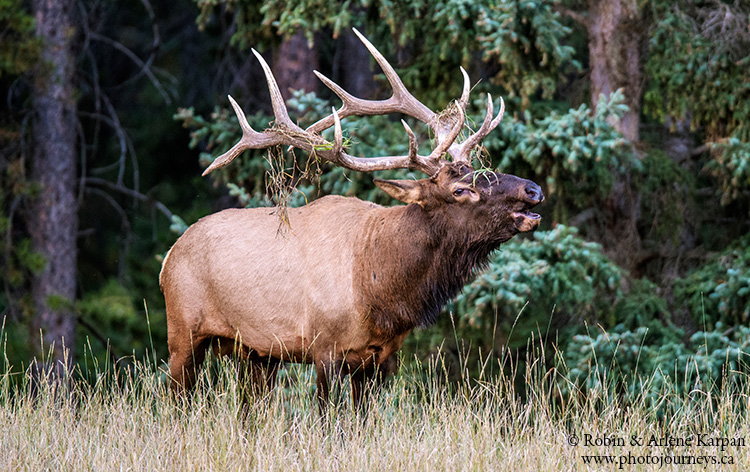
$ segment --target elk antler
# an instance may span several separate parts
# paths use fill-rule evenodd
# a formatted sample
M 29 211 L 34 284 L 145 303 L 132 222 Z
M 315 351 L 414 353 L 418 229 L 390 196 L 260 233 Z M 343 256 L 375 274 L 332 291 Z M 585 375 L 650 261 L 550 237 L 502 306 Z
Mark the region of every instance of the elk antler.
M 452 155 L 454 161 L 470 163 L 472 150 L 502 119 L 504 103 L 498 116 L 492 120 L 493 106 L 488 93 L 487 115 L 481 128 L 460 144 L 455 143 L 465 121 L 465 109 L 469 100 L 470 84 L 468 74 L 461 68 L 464 79 L 463 93 L 455 105 L 439 115 L 433 112 L 408 92 L 393 68 L 374 46 L 354 28 L 355 34 L 359 37 L 381 67 L 393 90 L 393 95 L 387 100 L 373 101 L 356 98 L 319 72 L 313 71 L 343 102 L 342 107 L 304 130 L 295 124 L 289 117 L 276 81 L 267 63 L 257 51 L 251 50 L 262 65 L 268 83 L 275 119 L 274 126 L 262 132 L 256 132 L 250 126 L 242 110 L 233 98 L 228 96 L 243 131 L 243 138 L 228 151 L 215 159 L 203 173 L 205 175 L 216 169 L 227 165 L 246 149 L 260 149 L 276 145 L 289 145 L 317 155 L 335 164 L 352 170 L 364 172 L 401 168 L 417 169 L 431 176 L 447 162 L 443 158 L 446 152 Z M 437 144 L 429 156 L 418 155 L 416 137 L 407 124 L 402 120 L 409 139 L 409 153 L 405 156 L 390 156 L 366 158 L 351 156 L 343 150 L 343 138 L 340 120 L 351 115 L 364 116 L 380 115 L 399 112 L 428 124 L 435 135 Z M 334 144 L 329 143 L 318 134 L 334 125 Z
M 500 110 L 497 116 L 493 120 L 493 105 L 491 96 L 488 92 L 487 103 L 487 110 L 484 121 L 479 130 L 471 135 L 458 145 L 456 145 L 457 149 L 456 153 L 452 155 L 455 161 L 460 161 L 470 163 L 472 150 L 476 146 L 499 124 L 503 117 L 505 109 L 504 100 L 500 98 Z

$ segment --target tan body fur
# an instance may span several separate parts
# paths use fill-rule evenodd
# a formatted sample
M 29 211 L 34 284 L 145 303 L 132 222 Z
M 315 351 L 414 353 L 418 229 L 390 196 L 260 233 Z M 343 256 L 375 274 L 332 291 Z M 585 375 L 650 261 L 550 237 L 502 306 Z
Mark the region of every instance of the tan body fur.
M 369 307 L 355 284 L 355 274 L 365 254 L 355 248 L 374 231 L 383 218 L 393 219 L 407 207 L 385 208 L 353 198 L 329 196 L 304 207 L 289 209 L 289 226 L 281 225 L 279 217 L 272 208 L 230 209 L 205 217 L 189 228 L 173 247 L 165 260 L 160 279 L 167 306 L 172 378 L 181 379 L 195 348 L 210 338 L 224 338 L 225 345 L 232 346 L 235 339 L 262 356 L 291 361 L 327 363 L 333 360 L 345 361 L 348 365 L 367 364 L 386 358 L 399 348 L 408 331 L 386 340 L 368 319 Z

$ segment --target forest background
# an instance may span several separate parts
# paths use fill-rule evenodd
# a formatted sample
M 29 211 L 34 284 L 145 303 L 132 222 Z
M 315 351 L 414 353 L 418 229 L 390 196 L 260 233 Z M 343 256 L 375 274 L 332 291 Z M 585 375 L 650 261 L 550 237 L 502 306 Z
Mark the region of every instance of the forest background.
M 5 370 L 24 371 L 35 357 L 71 364 L 85 358 L 124 365 L 149 355 L 166 362 L 166 322 L 158 278 L 162 257 L 187 225 L 227 206 L 300 205 L 326 194 L 351 195 L 388 205 L 395 204 L 373 186 L 371 177 L 323 164 L 314 179 L 299 178 L 307 157 L 299 153 L 270 158 L 265 152 L 250 152 L 209 178 L 200 177 L 203 167 L 237 140 L 240 131 L 225 95 L 236 97 L 256 130 L 272 121 L 265 79 L 249 48 L 258 49 L 272 65 L 294 120 L 309 125 L 340 102 L 311 72 L 318 69 L 357 97 L 386 98 L 389 92 L 380 71 L 350 29 L 356 26 L 389 59 L 414 95 L 435 111 L 460 95 L 462 65 L 473 81 L 471 117 L 481 119 L 485 91 L 506 101 L 506 118 L 484 142 L 483 165 L 539 182 L 546 196 L 542 227 L 531 236 L 515 238 L 496 252 L 487 268 L 446 309 L 436 326 L 416 331 L 405 344 L 403 360 L 428 357 L 440 348 L 453 376 L 480 376 L 484 359 L 505 349 L 519 359 L 536 339 L 581 390 L 599 387 L 603 373 L 608 388 L 685 388 L 697 381 L 720 385 L 738 373 L 748 374 L 750 293 L 750 5 L 744 1 L 589 0 L 301 1 L 203 0 L 41 1 L 0 0 L 0 257 L 0 307 Z M 404 153 L 408 143 L 397 115 L 343 121 L 354 155 L 371 156 Z M 376 178 L 423 176 L 401 171 L 377 173 Z M 428 131 L 412 123 L 425 144 Z

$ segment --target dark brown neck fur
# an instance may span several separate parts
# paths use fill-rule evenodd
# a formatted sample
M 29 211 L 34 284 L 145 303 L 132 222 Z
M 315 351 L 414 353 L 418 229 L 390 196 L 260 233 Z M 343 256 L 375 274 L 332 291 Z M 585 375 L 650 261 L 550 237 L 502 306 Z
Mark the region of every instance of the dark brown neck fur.
M 354 283 L 359 290 L 360 302 L 369 313 L 373 328 L 387 336 L 395 336 L 417 327 L 434 323 L 442 307 L 461 290 L 472 274 L 474 268 L 486 264 L 489 255 L 500 243 L 494 242 L 473 240 L 472 235 L 451 230 L 445 222 L 439 220 L 440 214 L 429 214 L 416 204 L 413 205 L 376 209 L 365 226 L 361 248 L 355 255 Z

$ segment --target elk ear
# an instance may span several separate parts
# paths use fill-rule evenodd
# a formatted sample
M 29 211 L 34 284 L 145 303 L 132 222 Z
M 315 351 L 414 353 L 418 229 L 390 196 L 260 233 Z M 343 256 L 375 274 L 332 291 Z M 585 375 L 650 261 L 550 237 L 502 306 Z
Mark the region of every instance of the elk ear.
M 407 204 L 416 203 L 423 206 L 423 190 L 421 182 L 412 180 L 388 180 L 374 179 L 375 184 L 389 195 L 394 198 Z

